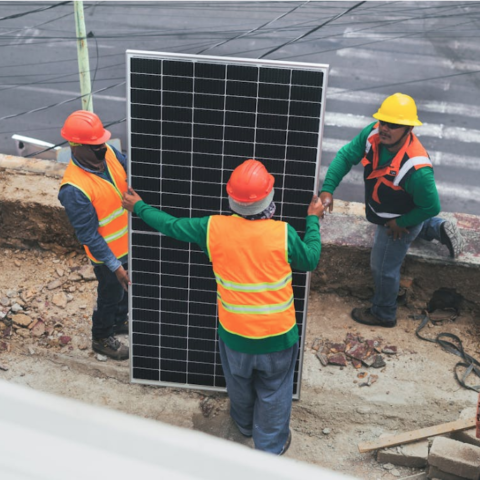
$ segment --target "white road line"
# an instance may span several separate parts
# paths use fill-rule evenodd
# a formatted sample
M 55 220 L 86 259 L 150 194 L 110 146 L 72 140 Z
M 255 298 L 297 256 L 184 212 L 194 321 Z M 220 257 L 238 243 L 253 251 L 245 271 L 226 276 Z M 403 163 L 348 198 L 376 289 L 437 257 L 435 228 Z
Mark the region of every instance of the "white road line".
M 428 152 L 434 166 L 441 166 L 460 167 L 472 170 L 480 170 L 480 159 L 476 158 L 476 157 L 460 156 L 454 154 L 435 151 L 429 151 Z M 329 138 L 323 138 L 322 145 L 322 152 L 326 152 L 336 154 L 338 150 L 348 143 L 347 141 Z
M 416 127 L 415 132 L 419 138 L 426 136 L 459 142 L 470 143 L 480 143 L 480 130 L 462 128 L 460 127 L 446 126 L 442 124 L 432 124 L 424 123 L 421 127 Z M 335 112 L 326 112 L 325 117 L 325 124 L 329 126 L 343 127 L 361 129 L 375 120 L 370 117 L 348 114 L 343 114 Z
M 342 79 L 348 79 L 351 83 L 352 75 L 352 69 L 349 69 L 335 66 L 330 68 L 329 72 L 329 76 L 336 77 Z M 452 81 L 452 78 L 441 78 L 436 80 L 433 82 L 429 81 L 429 88 L 442 91 L 441 92 L 450 90 Z M 370 86 L 372 85 L 372 74 L 362 73 L 355 70 L 354 78 L 360 82 L 359 84 Z M 382 78 L 378 78 L 375 82 L 386 84 L 394 83 L 398 82 L 398 77 L 394 77 L 393 72 L 390 74 L 387 70 L 382 73 Z M 456 89 L 463 91 L 467 90 L 463 86 L 459 88 L 456 85 Z M 359 90 L 358 94 L 363 94 L 363 92 Z M 402 86 L 394 87 L 391 88 L 402 88 Z M 471 88 L 467 91 L 471 92 Z
M 480 70 L 480 63 L 473 62 L 460 62 L 428 55 L 419 54 L 413 55 L 410 53 L 401 53 L 397 51 L 395 57 L 402 56 L 401 61 L 402 65 L 409 64 L 417 66 L 421 64 L 422 67 L 447 68 L 463 71 L 473 71 Z M 393 62 L 395 59 L 391 53 L 358 48 L 353 49 L 342 49 L 337 51 L 337 55 L 341 57 L 359 59 L 376 62 L 380 61 L 385 62 Z M 396 62 L 400 61 L 397 57 Z
M 480 198 L 480 188 L 469 185 L 468 188 L 462 184 L 439 182 L 437 180 L 436 184 L 440 199 L 447 197 L 451 199 L 465 200 L 478 202 Z M 356 171 L 350 171 L 344 178 L 341 185 L 351 185 L 363 187 L 364 182 L 363 177 L 363 173 Z M 327 167 L 320 167 L 320 177 L 323 182 L 327 171 Z
M 419 114 L 419 118 L 421 118 L 421 112 L 424 111 L 436 113 L 459 115 L 475 118 L 480 118 L 480 109 L 471 105 L 449 102 L 416 101 Z M 376 110 L 387 97 L 383 94 L 379 94 L 371 92 L 350 92 L 337 88 L 329 87 L 327 91 L 327 99 L 331 99 L 337 101 L 343 101 L 351 103 L 371 104 L 373 106 L 372 110 Z
M 352 27 L 347 27 L 344 32 L 344 38 L 358 38 L 364 40 L 377 40 L 383 43 L 388 43 L 390 40 L 398 43 L 400 40 L 402 46 L 421 47 L 428 47 L 433 48 L 432 44 L 432 40 L 423 38 L 421 36 L 397 38 L 402 34 L 398 33 L 376 33 L 364 31 L 355 31 L 356 29 Z M 478 44 L 473 42 L 468 42 L 466 38 L 464 42 L 463 38 L 462 41 L 452 40 L 441 44 L 453 50 L 459 50 L 463 51 L 468 50 L 473 52 L 478 56 Z M 392 29 L 396 28 L 394 23 Z

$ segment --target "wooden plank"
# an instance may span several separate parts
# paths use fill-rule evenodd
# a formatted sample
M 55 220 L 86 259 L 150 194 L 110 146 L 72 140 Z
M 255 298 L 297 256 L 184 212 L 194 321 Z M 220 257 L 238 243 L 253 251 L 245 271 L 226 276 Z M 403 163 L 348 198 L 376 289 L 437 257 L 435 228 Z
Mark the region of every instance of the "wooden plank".
M 412 431 L 387 437 L 383 439 L 371 442 L 363 442 L 358 445 L 359 452 L 363 453 L 374 450 L 391 447 L 416 441 L 434 436 L 475 427 L 476 423 L 476 417 L 466 419 L 461 419 L 456 421 Z

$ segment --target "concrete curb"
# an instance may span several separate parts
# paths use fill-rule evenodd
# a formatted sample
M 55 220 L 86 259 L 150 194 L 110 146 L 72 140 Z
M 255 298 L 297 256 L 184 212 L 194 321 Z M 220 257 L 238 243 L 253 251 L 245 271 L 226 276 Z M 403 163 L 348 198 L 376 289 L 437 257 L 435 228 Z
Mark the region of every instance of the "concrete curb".
M 59 182 L 67 165 L 48 160 L 28 159 L 0 154 L 0 245 L 17 248 L 40 248 L 64 251 L 81 249 L 62 207 L 57 199 Z M 369 258 L 375 227 L 365 220 L 363 204 L 336 200 L 334 213 L 321 220 L 322 253 L 319 265 L 312 276 L 312 289 L 324 292 L 334 292 L 366 299 L 371 296 L 372 286 Z M 480 217 L 458 213 L 442 213 L 443 217 L 456 223 L 464 236 L 466 244 L 465 252 L 457 259 L 450 259 L 445 247 L 435 242 L 416 241 L 411 247 L 403 267 L 403 274 L 413 279 L 416 295 L 427 300 L 435 290 L 441 287 L 453 287 L 470 302 L 480 306 L 480 292 L 478 285 L 480 270 Z M 26 176 L 36 176 L 34 181 L 26 181 Z

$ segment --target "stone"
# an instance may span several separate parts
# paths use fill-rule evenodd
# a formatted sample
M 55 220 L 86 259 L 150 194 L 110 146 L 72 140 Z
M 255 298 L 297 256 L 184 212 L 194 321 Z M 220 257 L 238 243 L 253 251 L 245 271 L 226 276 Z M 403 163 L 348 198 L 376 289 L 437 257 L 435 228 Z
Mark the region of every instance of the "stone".
M 357 369 L 361 368 L 362 364 L 362 362 L 356 359 L 351 359 L 351 362 L 354 368 Z
M 29 346 L 28 349 L 30 355 L 34 355 L 35 353 L 35 351 L 33 347 Z
M 375 360 L 372 366 L 374 367 L 372 368 L 381 368 L 386 366 L 386 364 L 381 355 L 376 355 L 375 358 Z
M 52 303 L 58 307 L 63 309 L 64 308 L 66 307 L 67 303 L 67 298 L 64 292 L 58 292 L 60 293 L 56 293 L 52 298 Z
M 82 276 L 77 273 L 72 273 L 68 278 L 69 281 L 72 282 L 78 282 L 82 280 Z
M 20 329 L 16 330 L 17 335 L 22 336 L 20 337 L 26 338 L 30 336 L 30 330 L 22 328 L 18 328 Z
M 458 475 L 469 480 L 478 480 L 480 473 L 480 447 L 475 446 L 459 442 L 448 438 L 440 437 L 436 437 L 433 442 L 429 455 L 428 460 L 429 465 L 436 467 L 443 472 Z
M 28 316 L 24 314 L 17 314 L 13 316 L 12 317 L 12 322 L 16 325 L 20 326 L 21 327 L 28 327 L 32 321 L 32 319 Z
M 345 356 L 342 352 L 337 354 L 329 355 L 328 358 L 328 363 L 334 365 L 341 366 L 345 366 L 347 365 L 347 361 Z
M 58 267 L 56 268 L 56 272 L 59 277 L 63 277 L 64 275 L 64 270 Z
M 341 353 L 345 352 L 345 349 L 346 347 L 344 343 L 333 343 L 329 345 L 330 352 L 333 353 Z
M 367 357 L 368 351 L 368 346 L 364 344 L 358 343 L 357 343 L 345 352 L 349 357 L 354 358 L 358 360 L 362 360 Z
M 80 268 L 78 272 L 85 281 L 92 281 L 96 280 L 96 277 L 94 273 L 93 267 L 90 265 L 85 265 Z
M 444 472 L 433 466 L 430 466 L 428 470 L 428 477 L 426 477 L 430 479 L 443 480 L 465 480 L 465 478 L 457 475 L 445 472 Z
M 400 287 L 407 289 L 410 289 L 412 286 L 414 279 L 411 277 L 404 277 L 402 276 L 400 280 Z
M 383 465 L 383 468 L 386 470 L 390 470 L 394 469 L 394 465 L 390 463 L 387 463 Z
M 18 267 L 21 267 L 22 264 L 21 261 L 17 260 L 14 260 L 14 264 Z
M 390 463 L 394 465 L 415 468 L 422 468 L 427 465 L 428 453 L 428 449 L 429 445 L 428 440 L 424 440 L 416 442 L 402 445 L 396 447 L 379 450 L 377 456 L 377 461 L 381 463 Z M 392 435 L 384 434 L 379 437 L 382 438 L 387 438 Z
M 329 435 L 331 433 L 331 429 L 329 428 L 324 428 L 322 431 L 323 434 L 325 435 Z
M 96 357 L 97 360 L 103 362 L 107 361 L 107 356 L 99 354 L 97 354 Z
M 394 469 L 389 472 L 394 476 L 398 477 L 400 476 L 400 472 L 396 469 Z
M 59 337 L 59 341 L 62 345 L 66 345 L 71 341 L 71 337 L 66 335 L 64 335 Z
M 46 331 L 45 324 L 42 320 L 38 320 L 35 325 L 32 329 L 32 335 L 38 337 L 42 336 L 45 332 Z
M 403 477 L 399 480 L 428 480 L 427 473 L 425 472 L 421 472 L 413 475 L 409 475 L 408 477 Z
M 4 341 L 0 341 L 0 351 L 5 351 L 9 352 L 10 350 L 10 345 L 9 343 Z
M 37 287 L 34 287 L 27 290 L 22 291 L 21 295 L 20 295 L 22 300 L 26 302 L 27 302 L 31 299 L 36 296 L 40 293 Z
M 318 337 L 314 339 L 313 343 L 311 348 L 316 351 L 318 351 L 321 345 L 321 341 Z
M 58 288 L 63 285 L 64 281 L 61 279 L 55 279 L 48 284 L 47 287 L 48 290 L 52 290 Z
M 73 301 L 74 297 L 73 295 L 69 294 L 66 295 L 67 301 L 68 302 L 69 302 Z
M 23 309 L 18 303 L 14 303 L 11 308 L 11 311 L 15 313 L 22 311 Z
M 397 347 L 395 346 L 385 346 L 382 350 L 383 353 L 391 355 L 393 354 L 397 354 Z
M 4 297 L 0 298 L 0 304 L 6 307 L 8 307 L 10 304 L 10 299 L 7 297 Z
M 318 352 L 317 351 L 316 356 L 319 360 L 323 366 L 327 366 L 329 362 L 329 360 L 327 356 L 324 353 Z

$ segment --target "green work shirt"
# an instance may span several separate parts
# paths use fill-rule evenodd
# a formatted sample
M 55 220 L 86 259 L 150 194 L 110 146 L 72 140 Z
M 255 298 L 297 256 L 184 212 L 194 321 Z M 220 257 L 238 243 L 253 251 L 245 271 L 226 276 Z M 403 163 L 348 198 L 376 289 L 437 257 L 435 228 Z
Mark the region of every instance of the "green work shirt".
M 440 212 L 440 202 L 434 178 L 433 169 L 426 167 L 418 170 L 414 170 L 405 182 L 405 190 L 413 199 L 415 206 L 411 211 L 396 218 L 397 225 L 401 227 L 412 227 L 421 223 L 429 218 L 433 217 Z M 327 192 L 332 194 L 338 186 L 345 175 L 351 170 L 352 166 L 357 165 L 364 158 L 366 141 L 376 122 L 374 122 L 365 128 L 349 143 L 340 149 L 329 167 L 322 187 L 321 192 Z M 391 153 L 380 144 L 379 159 L 379 165 L 384 165 L 389 163 L 397 153 Z
M 207 232 L 210 216 L 198 218 L 178 218 L 151 206 L 142 201 L 135 203 L 134 213 L 150 226 L 165 235 L 181 241 L 197 243 L 208 257 L 207 244 Z M 306 227 L 303 242 L 293 227 L 288 224 L 288 260 L 292 268 L 301 271 L 311 271 L 315 269 L 319 261 L 321 248 L 320 231 L 318 216 L 310 215 L 306 217 Z M 261 354 L 284 350 L 298 342 L 298 329 L 296 324 L 290 331 L 285 334 L 258 340 L 246 338 L 226 331 L 219 322 L 218 333 L 227 346 L 234 350 L 250 354 Z

